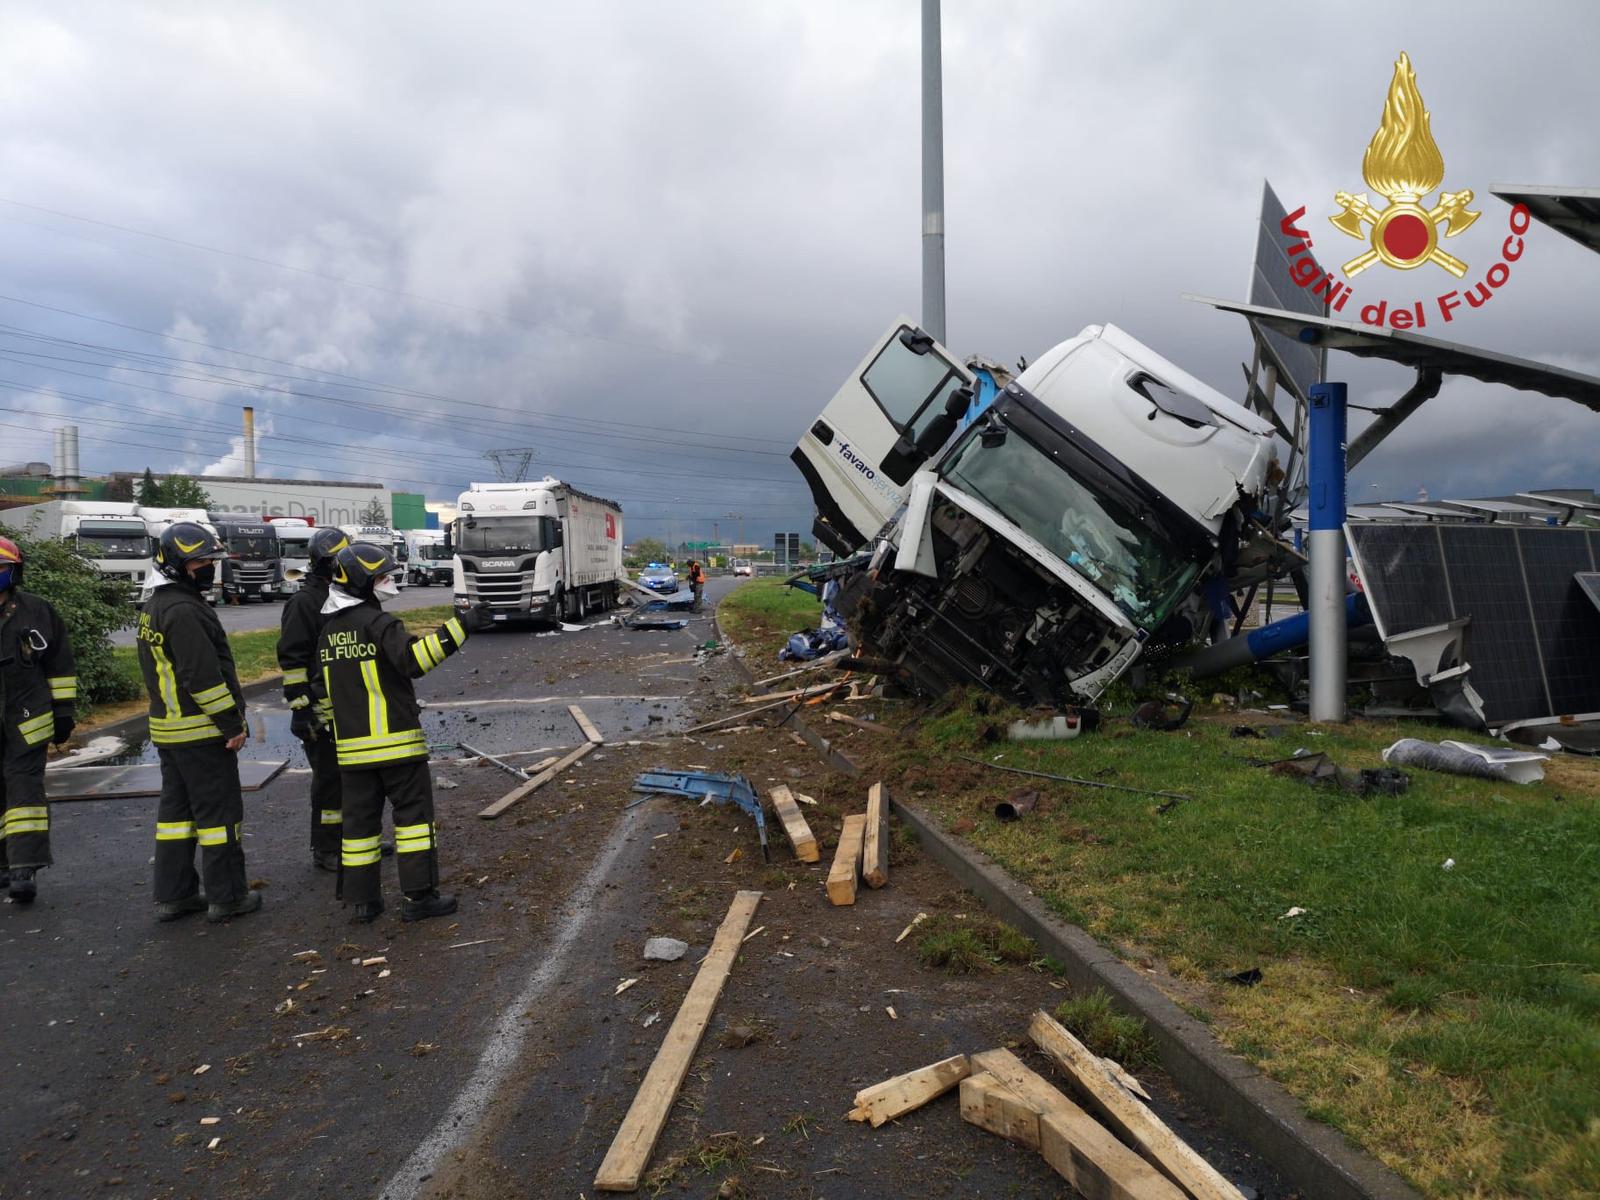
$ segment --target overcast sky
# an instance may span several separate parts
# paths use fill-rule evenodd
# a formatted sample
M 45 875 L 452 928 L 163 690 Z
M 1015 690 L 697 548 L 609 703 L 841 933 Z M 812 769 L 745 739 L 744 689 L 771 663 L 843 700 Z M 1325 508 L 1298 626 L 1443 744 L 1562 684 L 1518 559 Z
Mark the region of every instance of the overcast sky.
M 263 428 L 261 474 L 367 479 L 451 501 L 470 479 L 494 478 L 485 449 L 537 446 L 536 468 L 625 503 L 631 536 L 735 533 L 767 541 L 774 528 L 809 529 L 810 501 L 786 454 L 880 330 L 920 306 L 919 4 L 802 2 L 186 4 L 4 0 L 0 34 L 0 463 L 50 458 L 52 425 L 78 421 L 85 470 L 237 468 L 239 405 L 253 403 Z M 1410 51 L 1446 165 L 1445 188 L 1475 190 L 1483 218 L 1449 245 L 1476 281 L 1496 256 L 1508 212 L 1489 187 L 1506 181 L 1600 186 L 1593 48 L 1600 38 L 1600 7 L 1587 3 L 1390 5 L 1382 11 L 1262 4 L 951 2 L 944 11 L 949 341 L 956 353 L 1029 359 L 1090 323 L 1114 322 L 1233 397 L 1250 347 L 1244 321 L 1179 299 L 1186 292 L 1243 299 L 1263 178 L 1292 209 L 1305 203 L 1317 251 L 1330 267 L 1362 249 L 1327 224 L 1335 190 L 1356 191 L 1398 51 Z M 1352 498 L 1596 485 L 1600 416 L 1567 402 L 1448 380 L 1444 391 L 1360 469 Z M 1600 374 L 1600 259 L 1540 225 L 1492 304 L 1432 333 Z M 1358 299 L 1429 297 L 1458 284 L 1432 265 L 1410 273 L 1374 268 L 1356 282 Z M 1332 358 L 1360 403 L 1384 403 L 1410 383 L 1405 369 Z

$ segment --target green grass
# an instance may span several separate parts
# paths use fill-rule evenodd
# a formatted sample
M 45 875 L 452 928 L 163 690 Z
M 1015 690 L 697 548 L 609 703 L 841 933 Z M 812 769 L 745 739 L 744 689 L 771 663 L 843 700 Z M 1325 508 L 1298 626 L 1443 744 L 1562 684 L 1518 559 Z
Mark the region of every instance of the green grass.
M 821 618 L 820 600 L 805 591 L 786 587 L 777 579 L 752 579 L 739 585 L 720 601 L 717 608 L 718 620 L 727 637 L 745 651 L 751 664 L 772 663 L 792 632 L 816 628 Z
M 920 927 L 917 945 L 918 959 L 926 966 L 946 969 L 957 974 L 971 974 L 987 971 L 1002 963 L 1020 964 L 1032 962 L 1038 957 L 1037 948 L 1031 939 L 998 921 L 985 918 L 959 918 L 939 913 Z
M 1524 787 L 1415 771 L 1404 796 L 1363 798 L 1318 789 L 1246 764 L 1243 757 L 1283 758 L 1302 745 L 1352 767 L 1378 765 L 1380 749 L 1400 736 L 1461 737 L 1461 730 L 1361 723 L 1262 742 L 1229 740 L 1230 716 L 1166 734 L 1137 732 L 1120 720 L 1071 743 L 986 747 L 979 731 L 997 718 L 965 706 L 928 724 L 919 737 L 894 749 L 908 793 L 928 804 L 1023 880 L 1060 913 L 1135 958 L 1159 959 L 1181 980 L 1206 992 L 1219 1035 L 1286 1084 L 1317 1114 L 1398 1167 L 1432 1195 L 1572 1196 L 1600 1191 L 1600 916 L 1600 768 L 1574 759 L 1554 764 L 1545 783 Z M 999 755 L 1007 764 L 1190 795 L 1164 812 L 1155 798 L 1038 781 L 1046 799 L 1027 820 L 1002 825 L 991 812 L 1017 778 L 953 760 L 953 754 Z M 1227 985 L 1222 977 L 1255 966 L 1266 976 L 1254 989 Z
M 1136 1069 L 1154 1060 L 1154 1045 L 1143 1020 L 1117 1012 L 1105 992 L 1097 990 L 1092 994 L 1067 1000 L 1058 1006 L 1055 1013 L 1056 1018 L 1095 1054 L 1112 1059 L 1130 1069 Z

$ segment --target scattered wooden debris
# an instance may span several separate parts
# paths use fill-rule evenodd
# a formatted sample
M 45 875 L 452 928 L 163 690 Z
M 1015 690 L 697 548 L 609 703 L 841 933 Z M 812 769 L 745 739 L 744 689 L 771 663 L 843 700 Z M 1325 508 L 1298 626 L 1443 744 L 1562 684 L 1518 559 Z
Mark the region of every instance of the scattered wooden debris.
M 742 847 L 736 847 L 723 859 L 724 865 L 732 865 L 741 859 L 743 854 Z
M 820 850 L 813 834 L 798 807 L 790 789 L 783 785 L 776 785 L 768 791 L 773 807 L 781 822 L 798 859 L 803 862 L 819 862 Z
M 894 732 L 891 728 L 874 721 L 855 717 L 837 710 L 833 710 L 826 714 L 828 721 L 845 724 L 875 733 L 889 734 Z
M 896 944 L 903 942 L 919 925 L 928 919 L 929 915 L 925 912 L 919 912 L 913 919 L 900 933 L 895 940 Z
M 885 1011 L 891 1020 L 898 1020 L 898 1015 L 895 1008 L 892 1006 L 886 1006 Z
M 1067 1074 L 1091 1111 L 1166 1176 L 1196 1200 L 1242 1200 L 1240 1192 L 1133 1095 L 1107 1070 L 1104 1062 L 1054 1019 L 1042 1011 L 1036 1012 L 1027 1032 L 1035 1044 Z
M 463 948 L 485 944 L 501 940 L 504 937 L 496 936 L 455 943 L 447 946 L 448 949 L 454 949 Z
M 539 772 L 505 796 L 486 807 L 477 814 L 481 819 L 493 819 L 524 798 L 575 764 L 589 753 L 597 748 L 597 743 L 586 741 L 548 768 Z
M 220 1123 L 221 1118 L 213 1116 L 199 1118 L 199 1124 L 202 1126 L 212 1126 Z
M 623 979 L 615 989 L 614 995 L 619 995 L 635 985 L 640 981 L 637 977 Z
M 837 906 L 854 905 L 867 818 L 865 814 L 850 814 L 845 817 L 836 853 L 826 881 L 826 891 L 831 902 Z
M 786 699 L 778 699 L 761 707 L 727 715 L 679 732 L 679 737 L 715 728 L 730 722 L 742 720 L 757 714 L 789 705 L 790 701 Z M 756 699 L 768 699 L 765 697 L 760 697 Z
M 847 1116 L 853 1121 L 870 1121 L 874 1128 L 916 1109 L 948 1091 L 967 1077 L 971 1070 L 967 1056 L 958 1054 L 919 1069 L 902 1074 L 858 1092 L 855 1097 L 855 1106 Z
M 604 739 L 597 728 L 584 713 L 577 704 L 568 705 L 568 710 L 588 742 L 598 745 L 603 743 Z
M 1157 1170 L 1114 1137 L 1090 1115 L 1003 1048 L 971 1056 L 973 1068 L 987 1072 L 1039 1114 L 1039 1150 L 1048 1163 L 1084 1195 L 1119 1200 L 1184 1200 L 1182 1192 Z
M 387 957 L 382 955 L 363 958 L 359 964 L 364 967 L 387 964 Z
M 597 1173 L 594 1185 L 600 1191 L 636 1191 L 692 1060 L 761 897 L 760 891 L 739 891 L 736 896 L 676 1016 Z
M 211 1068 L 210 1064 L 202 1064 L 193 1070 L 192 1074 L 196 1076 L 202 1075 L 209 1071 Z
M 744 936 L 741 942 L 747 942 L 762 933 L 767 929 L 767 925 L 761 925 Z
M 960 1115 L 969 1123 L 1036 1151 L 1040 1149 L 1039 1112 L 988 1072 L 974 1073 L 960 1082 Z
M 885 786 L 882 782 L 875 782 L 870 786 L 866 812 L 862 867 L 862 877 L 870 888 L 877 889 L 888 883 L 888 841 L 887 818 L 888 798 Z
M 307 962 L 320 961 L 321 957 L 320 952 L 314 949 L 298 951 L 291 955 L 291 961 L 298 962 Z
M 839 682 L 826 684 L 779 693 L 772 693 L 756 696 L 740 698 L 739 704 L 756 704 L 765 701 L 808 699 L 812 697 L 833 692 L 843 685 L 843 680 Z
M 754 682 L 751 686 L 761 688 L 800 675 L 828 667 L 848 655 L 849 651 L 835 651 L 793 670 Z

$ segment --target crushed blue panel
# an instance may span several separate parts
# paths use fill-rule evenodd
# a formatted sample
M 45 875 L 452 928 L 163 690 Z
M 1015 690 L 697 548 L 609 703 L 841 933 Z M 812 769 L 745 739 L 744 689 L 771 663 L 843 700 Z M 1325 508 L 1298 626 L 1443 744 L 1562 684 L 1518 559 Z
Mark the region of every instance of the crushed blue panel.
M 764 857 L 769 853 L 764 813 L 759 799 L 751 783 L 744 776 L 705 772 L 653 770 L 640 774 L 636 779 L 632 790 L 636 792 L 674 795 L 700 800 L 702 806 L 712 803 L 735 804 L 754 819 Z

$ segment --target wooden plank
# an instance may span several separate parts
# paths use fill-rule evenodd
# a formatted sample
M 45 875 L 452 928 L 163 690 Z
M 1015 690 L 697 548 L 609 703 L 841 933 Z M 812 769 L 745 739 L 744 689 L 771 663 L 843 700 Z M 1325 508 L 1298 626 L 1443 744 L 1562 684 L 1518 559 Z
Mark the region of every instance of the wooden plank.
M 776 785 L 768 791 L 771 802 L 798 859 L 803 862 L 814 863 L 820 861 L 820 850 L 816 840 L 797 804 L 790 789 L 784 785 Z
M 980 1072 L 963 1079 L 960 1086 L 960 1112 L 963 1120 L 1036 1151 L 1040 1148 L 1040 1113 L 987 1072 Z
M 858 1092 L 855 1097 L 855 1106 L 848 1116 L 852 1121 L 869 1121 L 875 1127 L 924 1105 L 954 1087 L 969 1075 L 971 1068 L 967 1056 L 959 1054 L 892 1078 Z
M 888 831 L 886 823 L 888 800 L 885 786 L 881 781 L 871 784 L 867 804 L 862 863 L 862 877 L 870 888 L 876 889 L 885 886 L 888 881 Z
M 574 704 L 568 706 L 569 712 L 579 727 L 588 742 L 598 745 L 603 743 L 604 739 L 599 730 L 593 724 L 580 707 Z
M 767 687 L 773 684 L 799 675 L 831 666 L 836 662 L 848 655 L 849 651 L 836 651 L 815 660 L 799 668 L 778 675 L 755 681 L 751 686 L 756 687 Z
M 745 704 L 754 704 L 769 700 L 805 698 L 824 694 L 835 690 L 843 685 L 844 681 L 798 689 L 780 693 L 772 693 L 742 698 L 738 703 Z
M 1027 1032 L 1036 1045 L 1070 1077 L 1075 1088 L 1095 1115 L 1195 1200 L 1243 1200 L 1239 1191 L 1115 1079 L 1101 1060 L 1055 1020 L 1042 1011 L 1035 1014 Z
M 732 714 L 680 731 L 679 736 L 691 734 L 716 727 L 734 721 L 743 720 L 762 712 L 788 706 L 790 701 L 786 699 L 781 699 L 762 707 Z
M 484 819 L 493 819 L 560 774 L 597 748 L 596 742 L 585 742 L 559 760 L 553 765 L 535 775 L 512 791 L 480 811 L 477 815 Z
M 826 714 L 828 720 L 848 725 L 876 733 L 889 734 L 894 732 L 890 727 L 870 720 L 855 717 L 838 710 L 832 710 Z
M 839 841 L 826 883 L 826 888 L 830 901 L 837 906 L 851 905 L 855 902 L 857 879 L 862 852 L 866 820 L 865 814 L 850 814 L 845 817 Z
M 1118 1140 L 1106 1128 L 1008 1051 L 1000 1048 L 971 1056 L 974 1071 L 986 1071 L 1040 1114 L 1040 1149 L 1047 1162 L 1089 1200 L 1186 1200 L 1182 1192 L 1162 1174 Z
M 738 891 L 713 941 L 711 949 L 702 963 L 595 1177 L 594 1186 L 599 1191 L 636 1191 L 736 957 L 743 938 L 763 894 L 756 891 Z

